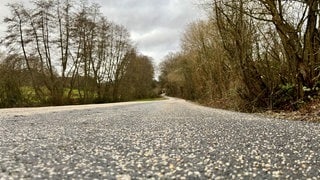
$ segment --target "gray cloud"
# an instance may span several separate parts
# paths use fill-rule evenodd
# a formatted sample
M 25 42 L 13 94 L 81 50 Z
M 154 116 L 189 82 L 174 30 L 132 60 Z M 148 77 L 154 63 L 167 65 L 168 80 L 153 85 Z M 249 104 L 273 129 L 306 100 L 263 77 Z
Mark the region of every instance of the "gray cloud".
M 187 24 L 195 20 L 202 18 L 203 16 L 200 9 L 196 4 L 199 1 L 193 0 L 120 0 L 116 1 L 112 0 L 100 0 L 100 4 L 102 5 L 102 11 L 109 19 L 126 26 L 131 33 L 133 41 L 137 42 L 138 49 L 143 53 L 154 58 L 157 63 L 167 54 L 172 51 L 176 51 L 179 47 L 179 40 L 183 31 Z
M 200 9 L 196 4 L 200 1 L 194 0 L 90 0 L 90 2 L 97 2 L 101 7 L 101 11 L 110 20 L 123 25 L 130 31 L 133 42 L 137 45 L 138 50 L 144 54 L 153 58 L 157 63 L 169 52 L 178 50 L 179 46 L 179 41 L 182 33 L 187 24 L 195 20 L 204 17 Z M 29 0 L 1 0 L 0 7 L 0 18 L 2 19 L 9 13 L 5 5 L 14 2 L 29 2 Z M 5 28 L 2 26 L 0 26 L 0 31 L 4 32 Z

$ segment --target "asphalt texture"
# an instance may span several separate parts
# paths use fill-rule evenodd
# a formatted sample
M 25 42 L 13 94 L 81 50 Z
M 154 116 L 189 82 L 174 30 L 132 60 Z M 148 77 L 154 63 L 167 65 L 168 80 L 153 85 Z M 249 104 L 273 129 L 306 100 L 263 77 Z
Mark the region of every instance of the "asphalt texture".
M 121 180 L 134 179 L 320 179 L 320 124 L 262 118 L 257 116 L 202 107 L 182 100 L 172 99 L 161 101 L 78 106 L 39 108 L 5 109 L 0 110 L 0 179 L 117 179 Z

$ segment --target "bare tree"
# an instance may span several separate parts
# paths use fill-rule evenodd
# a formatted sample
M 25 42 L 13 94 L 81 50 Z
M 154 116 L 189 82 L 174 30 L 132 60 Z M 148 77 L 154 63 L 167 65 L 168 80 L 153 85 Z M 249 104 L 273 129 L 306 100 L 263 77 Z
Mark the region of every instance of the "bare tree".
M 23 59 L 30 74 L 32 83 L 32 87 L 34 88 L 36 95 L 39 99 L 43 101 L 44 92 L 42 90 L 37 83 L 36 76 L 30 62 L 31 60 L 30 56 L 28 53 L 31 49 L 27 47 L 32 47 L 32 45 L 30 45 L 33 41 L 32 34 L 31 36 L 29 32 L 33 30 L 32 29 L 30 30 L 29 24 L 30 16 L 28 12 L 24 7 L 22 4 L 16 4 L 9 4 L 8 7 L 10 8 L 12 15 L 11 17 L 5 17 L 4 22 L 8 24 L 7 30 L 7 34 L 4 40 L 4 44 L 10 49 L 10 52 L 17 53 L 22 53 Z M 20 47 L 17 50 L 16 46 Z
M 172 56 L 168 56 L 167 60 L 162 65 L 162 74 L 160 78 L 163 85 L 171 94 L 188 98 L 202 99 L 207 102 L 219 98 L 226 99 L 235 98 L 234 94 L 241 98 L 237 103 L 242 109 L 251 110 L 258 108 L 298 108 L 300 101 L 318 93 L 319 85 L 319 1 L 313 0 L 302 1 L 264 0 L 213 0 L 208 2 L 206 7 L 209 12 L 209 20 L 195 23 L 188 28 L 182 39 L 182 51 Z
M 270 20 L 274 25 L 280 37 L 288 59 L 295 76 L 292 82 L 296 85 L 297 99 L 303 98 L 305 93 L 303 87 L 313 89 L 318 85 L 319 75 L 319 71 L 318 66 L 320 58 L 319 57 L 320 38 L 319 29 L 319 0 L 295 1 L 289 2 L 285 1 L 261 0 L 258 2 L 262 3 L 272 18 Z M 297 8 L 301 10 L 299 14 L 293 12 Z M 297 16 L 293 18 L 292 16 Z
M 125 73 L 129 60 L 127 56 L 131 48 L 131 44 L 128 30 L 123 26 L 114 23 L 109 21 L 101 14 L 99 4 L 91 4 L 86 1 L 82 1 L 77 5 L 71 0 L 36 0 L 31 3 L 31 7 L 27 8 L 20 4 L 9 4 L 11 11 L 11 17 L 6 18 L 5 21 L 8 26 L 7 35 L 3 43 L 7 44 L 13 53 L 21 54 L 32 79 L 32 85 L 39 99 L 44 103 L 56 104 L 71 103 L 75 101 L 86 103 L 97 101 L 116 101 L 120 100 L 119 93 L 119 85 Z

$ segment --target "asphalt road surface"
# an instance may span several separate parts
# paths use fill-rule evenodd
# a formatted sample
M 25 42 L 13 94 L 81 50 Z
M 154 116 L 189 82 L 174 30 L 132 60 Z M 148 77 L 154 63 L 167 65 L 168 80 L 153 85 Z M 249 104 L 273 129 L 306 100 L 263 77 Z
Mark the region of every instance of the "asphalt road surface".
M 0 110 L 0 179 L 146 179 L 309 179 L 320 179 L 320 124 L 270 119 L 263 118 L 251 115 L 213 109 L 200 106 L 178 99 L 170 99 L 162 101 L 126 103 L 95 105 L 40 108 L 6 109 Z

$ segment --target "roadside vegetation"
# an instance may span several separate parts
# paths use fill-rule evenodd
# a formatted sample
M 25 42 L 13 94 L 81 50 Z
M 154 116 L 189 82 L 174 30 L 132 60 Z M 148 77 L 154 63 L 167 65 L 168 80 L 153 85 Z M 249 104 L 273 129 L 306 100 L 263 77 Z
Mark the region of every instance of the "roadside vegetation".
M 295 0 L 290 1 L 278 0 L 206 0 L 203 6 L 208 14 L 207 20 L 198 21 L 190 24 L 186 30 L 181 40 L 181 52 L 169 54 L 166 59 L 161 65 L 161 72 L 160 81 L 162 86 L 166 91 L 167 95 L 179 97 L 200 102 L 210 106 L 248 112 L 283 110 L 293 111 L 298 110 L 319 98 L 320 82 L 320 2 L 316 0 L 299 1 Z
M 4 19 L 7 29 L 6 36 L 2 39 L 1 44 L 3 51 L 0 56 L 0 107 L 35 106 L 115 102 L 157 97 L 156 91 L 157 83 L 154 79 L 154 69 L 152 59 L 139 53 L 132 44 L 128 30 L 123 26 L 108 20 L 101 12 L 98 4 L 91 4 L 86 1 L 54 0 L 47 1 L 37 0 L 32 2 L 32 7 L 27 7 L 20 3 L 12 3 L 8 5 L 11 13 Z

